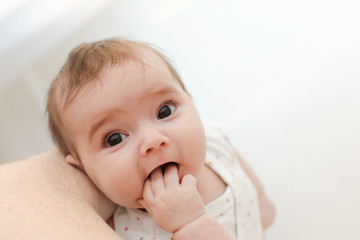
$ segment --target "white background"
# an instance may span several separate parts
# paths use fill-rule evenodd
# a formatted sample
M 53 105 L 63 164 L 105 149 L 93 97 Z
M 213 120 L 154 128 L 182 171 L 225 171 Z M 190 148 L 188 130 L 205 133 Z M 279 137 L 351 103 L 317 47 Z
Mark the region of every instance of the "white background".
M 296 1 L 274 0 L 226 0 L 222 1 L 208 0 L 151 0 L 65 0 L 61 1 L 29 0 L 1 1 L 0 20 L 0 162 L 8 162 L 49 149 L 53 147 L 47 130 L 45 113 L 45 95 L 50 82 L 63 63 L 69 51 L 78 43 L 114 36 L 120 36 L 153 43 L 161 47 L 174 62 L 192 95 L 203 118 L 219 123 L 235 145 L 259 176 L 278 209 L 278 214 L 275 224 L 266 232 L 267 240 L 290 239 L 294 240 L 315 239 L 360 239 L 360 19 L 360 2 L 355 0 L 310 0 Z

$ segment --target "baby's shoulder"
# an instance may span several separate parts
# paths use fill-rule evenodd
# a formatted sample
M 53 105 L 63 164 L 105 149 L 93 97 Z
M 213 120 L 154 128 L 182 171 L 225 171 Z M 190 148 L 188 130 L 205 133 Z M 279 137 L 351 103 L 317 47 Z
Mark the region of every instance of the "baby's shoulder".
M 220 126 L 211 122 L 204 122 L 204 126 L 206 138 L 207 149 L 208 155 L 225 156 L 229 159 L 233 159 L 235 155 L 233 147 L 228 138 Z
M 220 125 L 213 122 L 207 121 L 203 121 L 203 124 L 205 132 L 206 137 L 208 141 L 218 141 L 223 142 L 227 144 L 230 144 L 229 138 L 227 136 L 224 132 Z

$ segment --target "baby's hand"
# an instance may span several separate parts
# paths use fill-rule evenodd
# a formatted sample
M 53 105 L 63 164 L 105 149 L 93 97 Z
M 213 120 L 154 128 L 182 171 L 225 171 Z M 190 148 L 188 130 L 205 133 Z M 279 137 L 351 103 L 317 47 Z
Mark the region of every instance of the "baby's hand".
M 146 180 L 143 193 L 143 199 L 139 200 L 139 202 L 151 215 L 158 226 L 169 232 L 174 232 L 197 219 L 205 213 L 204 203 L 196 187 L 196 179 L 191 175 L 184 176 L 180 184 L 177 168 L 173 163 L 165 169 L 164 175 L 160 168 L 154 170 L 149 179 Z

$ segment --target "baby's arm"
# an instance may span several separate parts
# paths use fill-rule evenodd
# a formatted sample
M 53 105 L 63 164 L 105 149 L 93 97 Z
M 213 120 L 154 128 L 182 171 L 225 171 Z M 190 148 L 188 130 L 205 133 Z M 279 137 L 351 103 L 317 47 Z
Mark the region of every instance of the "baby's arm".
M 196 187 L 196 179 L 191 175 L 185 175 L 179 184 L 179 176 L 175 165 L 170 165 L 165 170 L 164 175 L 159 167 L 151 175 L 150 179 L 145 182 L 143 198 L 139 201 L 147 210 L 153 218 L 157 225 L 167 231 L 173 233 L 173 240 L 191 239 L 224 240 L 236 239 L 230 234 L 212 217 L 206 214 L 203 201 Z
M 261 216 L 261 220 L 263 229 L 265 229 L 269 227 L 273 222 L 276 214 L 276 210 L 274 205 L 265 192 L 265 191 L 260 181 L 256 175 L 250 167 L 244 160 L 236 150 L 234 147 L 234 150 L 240 163 L 240 164 L 254 185 L 257 190 L 258 194 L 259 202 L 259 207 Z
M 58 240 L 67 239 L 71 240 L 80 239 L 104 239 L 121 240 L 122 238 L 117 234 L 105 223 L 104 219 L 108 218 L 112 213 L 115 206 L 100 193 L 83 173 L 66 163 L 63 156 L 57 151 L 51 151 L 27 159 L 18 161 L 0 166 L 0 231 L 1 239 L 8 240 L 46 240 L 51 239 Z

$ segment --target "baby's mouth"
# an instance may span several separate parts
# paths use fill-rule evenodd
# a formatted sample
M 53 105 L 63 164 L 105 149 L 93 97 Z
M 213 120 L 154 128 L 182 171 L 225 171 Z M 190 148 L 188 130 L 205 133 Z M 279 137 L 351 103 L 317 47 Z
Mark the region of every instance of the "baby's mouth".
M 178 166 L 179 167 L 177 163 L 173 162 L 168 162 L 170 163 L 166 163 L 160 166 L 161 169 L 163 174 L 165 173 L 166 168 L 167 168 L 172 165 L 175 165 L 178 170 Z
M 150 178 L 152 174 L 155 170 L 160 169 L 163 175 L 164 175 L 166 169 L 171 166 L 175 166 L 177 168 L 178 174 L 179 172 L 179 164 L 174 162 L 169 162 L 164 164 L 163 164 L 153 170 L 148 176 L 148 178 Z

